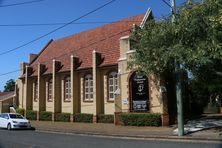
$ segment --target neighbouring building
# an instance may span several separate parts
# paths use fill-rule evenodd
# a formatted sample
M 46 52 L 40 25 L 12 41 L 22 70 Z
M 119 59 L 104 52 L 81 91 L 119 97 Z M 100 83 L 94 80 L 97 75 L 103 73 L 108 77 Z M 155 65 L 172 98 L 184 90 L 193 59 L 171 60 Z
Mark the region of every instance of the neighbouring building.
M 0 92 L 0 113 L 8 112 L 12 112 L 10 110 L 10 107 L 13 107 L 15 102 L 16 102 L 16 96 L 14 91 L 10 92 Z
M 154 77 L 150 76 L 139 76 L 134 69 L 131 70 L 127 69 L 127 62 L 135 50 L 130 47 L 130 42 L 129 37 L 132 32 L 135 25 L 142 27 L 148 20 L 153 18 L 151 10 L 149 8 L 146 13 L 128 18 L 93 29 L 76 34 L 57 40 L 52 40 L 37 54 L 30 54 L 29 63 L 21 63 L 20 68 L 21 70 L 19 79 L 17 80 L 18 106 L 26 110 L 42 111 L 48 111 L 53 113 L 53 119 L 55 114 L 60 112 L 73 114 L 78 113 L 90 113 L 94 115 L 94 123 L 98 114 L 113 114 L 123 112 L 133 112 L 158 113 L 162 114 L 162 121 L 163 125 L 167 125 L 169 121 L 167 97 L 165 89 L 158 83 L 154 83 Z

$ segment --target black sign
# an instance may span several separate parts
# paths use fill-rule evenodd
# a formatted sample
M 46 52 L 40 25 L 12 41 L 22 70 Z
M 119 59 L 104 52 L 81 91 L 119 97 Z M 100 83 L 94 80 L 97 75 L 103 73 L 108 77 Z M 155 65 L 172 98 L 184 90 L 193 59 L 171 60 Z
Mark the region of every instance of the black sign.
M 144 112 L 148 111 L 148 80 L 147 76 L 143 75 L 138 75 L 140 74 L 135 73 L 131 78 L 132 100 L 132 111 L 135 112 Z

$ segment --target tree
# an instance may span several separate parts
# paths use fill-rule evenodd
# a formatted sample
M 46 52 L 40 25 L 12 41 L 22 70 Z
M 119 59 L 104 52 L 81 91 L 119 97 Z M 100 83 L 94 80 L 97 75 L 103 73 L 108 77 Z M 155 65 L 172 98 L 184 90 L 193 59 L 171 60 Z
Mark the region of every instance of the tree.
M 186 4 L 180 8 L 179 13 L 176 24 L 172 24 L 170 18 L 164 21 L 158 21 L 152 20 L 147 23 L 144 28 L 137 28 L 131 38 L 133 42 L 132 47 L 136 49 L 136 54 L 134 55 L 130 64 L 131 67 L 136 65 L 139 69 L 144 71 L 148 73 L 159 74 L 163 73 L 166 71 L 172 71 L 174 68 L 174 63 L 175 61 L 181 64 L 183 69 L 193 71 L 197 71 L 201 67 L 206 65 L 213 64 L 215 60 L 221 60 L 222 56 L 222 47 L 221 49 L 222 41 L 222 0 L 206 0 L 202 3 L 192 3 Z
M 188 71 L 192 76 L 192 88 L 198 90 L 196 87 L 200 86 L 207 90 L 203 92 L 209 96 L 213 94 L 222 94 L 222 75 L 221 77 L 222 70 L 221 66 L 222 62 L 222 0 L 204 0 L 203 2 L 195 3 L 190 2 L 179 8 L 179 13 L 177 16 L 176 23 L 172 25 L 170 17 L 163 21 L 156 21 L 154 20 L 148 21 L 144 28 L 137 27 L 131 37 L 132 44 L 132 48 L 136 49 L 136 52 L 129 63 L 129 68 L 136 67 L 141 71 L 151 74 L 165 76 L 166 74 L 173 73 L 175 68 L 175 63 L 179 63 L 182 71 Z
M 208 99 L 214 99 L 214 101 L 218 100 L 217 105 L 220 105 L 221 107 L 222 89 L 222 79 L 221 72 L 218 71 L 222 71 L 221 64 L 222 66 L 222 61 L 220 60 L 217 61 L 213 61 L 215 62 L 212 64 L 206 65 L 199 68 L 197 73 L 196 73 L 194 78 L 190 81 L 190 86 L 193 92 L 195 100 L 202 106 L 205 106 L 210 100 Z
M 4 92 L 8 92 L 16 90 L 15 89 L 15 81 L 12 79 L 11 79 L 7 81 L 4 87 Z

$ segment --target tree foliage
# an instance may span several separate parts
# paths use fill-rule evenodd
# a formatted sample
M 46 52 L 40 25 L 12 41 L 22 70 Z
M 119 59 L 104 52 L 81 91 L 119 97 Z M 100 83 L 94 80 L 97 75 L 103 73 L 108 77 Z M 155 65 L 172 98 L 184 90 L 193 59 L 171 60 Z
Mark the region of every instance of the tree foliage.
M 15 81 L 12 79 L 11 79 L 7 81 L 4 87 L 4 92 L 8 92 L 16 90 L 15 89 Z
M 131 38 L 132 42 L 132 47 L 136 49 L 136 53 L 133 57 L 131 62 L 129 63 L 130 67 L 136 66 L 144 71 L 148 73 L 160 74 L 169 71 L 173 71 L 174 67 L 174 61 L 182 65 L 184 69 L 192 71 L 197 71 L 201 67 L 209 64 L 213 64 L 215 60 L 221 60 L 222 56 L 222 47 L 221 49 L 222 41 L 222 0 L 206 0 L 202 3 L 192 3 L 186 4 L 180 8 L 179 13 L 176 19 L 176 23 L 172 24 L 170 18 L 164 21 L 158 21 L 152 20 L 148 21 L 144 28 L 137 28 Z
M 179 8 L 179 12 L 176 17 L 176 22 L 172 23 L 170 17 L 162 21 L 149 20 L 143 28 L 137 27 L 131 37 L 131 47 L 136 50 L 136 52 L 129 63 L 129 68 L 136 67 L 141 71 L 148 73 L 146 74 L 163 75 L 170 72 L 172 74 L 175 70 L 175 63 L 179 63 L 182 70 L 185 70 L 192 74 L 192 79 L 189 83 L 193 92 L 193 97 L 201 99 L 208 98 L 213 95 L 222 97 L 222 21 L 222 0 L 205 0 L 198 3 L 189 3 L 185 4 Z

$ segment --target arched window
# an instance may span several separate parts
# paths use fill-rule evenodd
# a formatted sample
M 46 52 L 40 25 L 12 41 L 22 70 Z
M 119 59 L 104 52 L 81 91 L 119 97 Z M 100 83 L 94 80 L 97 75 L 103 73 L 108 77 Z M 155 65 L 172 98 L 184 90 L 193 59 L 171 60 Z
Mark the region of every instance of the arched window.
M 52 100 L 52 78 L 48 80 L 48 91 L 47 89 L 48 93 L 47 98 L 48 102 L 51 102 Z
M 34 84 L 34 89 L 33 87 L 34 91 L 33 97 L 35 102 L 39 101 L 38 100 L 38 81 L 35 81 Z
M 114 99 L 114 95 L 115 91 L 119 88 L 118 87 L 117 72 L 111 72 L 108 77 L 108 101 L 113 101 Z
M 65 78 L 64 81 L 64 101 L 71 101 L 71 80 L 69 76 Z
M 85 92 L 84 97 L 84 101 L 93 101 L 93 81 L 92 76 L 93 75 L 89 74 L 85 76 L 84 81 L 84 94 Z

